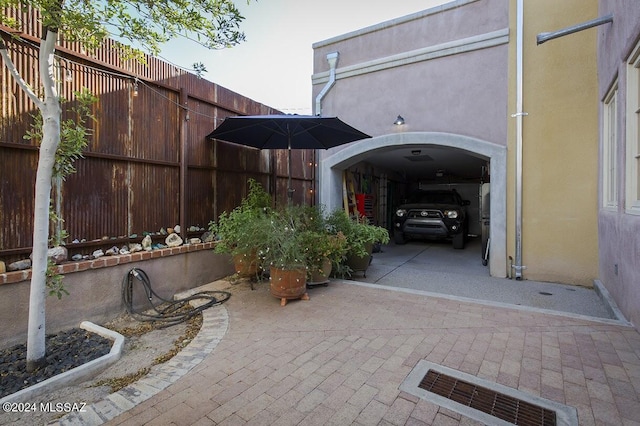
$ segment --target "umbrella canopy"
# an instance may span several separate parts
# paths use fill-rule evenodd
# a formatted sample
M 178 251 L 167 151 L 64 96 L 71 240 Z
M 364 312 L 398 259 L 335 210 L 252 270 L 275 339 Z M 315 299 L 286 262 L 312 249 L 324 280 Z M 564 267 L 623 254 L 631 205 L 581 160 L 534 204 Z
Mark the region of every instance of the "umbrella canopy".
M 245 116 L 229 117 L 208 136 L 209 139 L 217 139 L 261 149 L 327 149 L 354 141 L 370 137 L 370 136 L 354 128 L 335 117 L 326 117 L 299 115 L 263 115 L 261 116 Z
M 259 116 L 241 116 L 225 118 L 222 124 L 208 135 L 208 139 L 217 139 L 260 149 L 289 149 L 288 166 L 288 195 L 290 202 L 293 194 L 291 186 L 291 149 L 327 149 L 354 141 L 372 137 L 345 123 L 336 117 L 326 117 L 299 115 L 263 115 Z

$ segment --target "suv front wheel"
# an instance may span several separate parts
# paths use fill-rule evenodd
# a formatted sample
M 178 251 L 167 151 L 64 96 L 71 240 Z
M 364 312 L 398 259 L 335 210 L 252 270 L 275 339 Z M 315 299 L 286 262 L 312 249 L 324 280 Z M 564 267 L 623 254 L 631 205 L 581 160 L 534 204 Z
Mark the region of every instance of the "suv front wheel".
M 402 245 L 406 243 L 406 240 L 403 232 L 396 230 L 395 230 L 393 235 L 395 244 L 400 245 Z
M 465 232 L 463 231 L 453 236 L 452 243 L 454 249 L 464 249 L 465 245 Z

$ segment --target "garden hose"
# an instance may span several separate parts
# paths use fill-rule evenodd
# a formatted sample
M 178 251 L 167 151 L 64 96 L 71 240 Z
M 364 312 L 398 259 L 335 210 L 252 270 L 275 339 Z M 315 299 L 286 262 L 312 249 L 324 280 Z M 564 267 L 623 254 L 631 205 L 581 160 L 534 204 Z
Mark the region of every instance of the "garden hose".
M 230 292 L 220 291 L 206 291 L 195 293 L 185 298 L 174 300 L 168 300 L 161 297 L 153 291 L 150 280 L 147 274 L 141 269 L 133 268 L 124 277 L 122 288 L 122 298 L 128 313 L 139 321 L 157 321 L 164 324 L 159 326 L 163 328 L 178 324 L 188 320 L 196 316 L 206 309 L 226 302 L 231 296 Z M 135 310 L 133 306 L 133 285 L 136 280 L 142 283 L 145 294 L 150 307 L 146 312 Z M 209 301 L 196 307 L 189 305 L 189 302 L 197 299 L 204 299 Z M 154 297 L 160 303 L 154 304 Z M 152 310 L 155 313 L 146 313 Z

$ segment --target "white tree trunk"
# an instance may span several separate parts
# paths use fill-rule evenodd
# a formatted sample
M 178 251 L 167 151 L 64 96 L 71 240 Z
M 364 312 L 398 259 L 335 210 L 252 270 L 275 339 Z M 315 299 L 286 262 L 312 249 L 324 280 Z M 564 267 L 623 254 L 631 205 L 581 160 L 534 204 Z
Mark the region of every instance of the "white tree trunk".
M 30 290 L 29 313 L 27 347 L 27 370 L 31 372 L 44 362 L 46 353 L 45 344 L 45 320 L 47 255 L 49 231 L 49 211 L 51 192 L 53 167 L 55 162 L 55 155 L 60 139 L 60 124 L 61 110 L 54 77 L 54 55 L 57 32 L 47 31 L 46 39 L 41 42 L 39 59 L 40 65 L 40 77 L 45 95 L 44 103 L 39 104 L 43 119 L 42 140 L 40 148 L 35 187 L 35 198 L 33 238 L 32 271 Z

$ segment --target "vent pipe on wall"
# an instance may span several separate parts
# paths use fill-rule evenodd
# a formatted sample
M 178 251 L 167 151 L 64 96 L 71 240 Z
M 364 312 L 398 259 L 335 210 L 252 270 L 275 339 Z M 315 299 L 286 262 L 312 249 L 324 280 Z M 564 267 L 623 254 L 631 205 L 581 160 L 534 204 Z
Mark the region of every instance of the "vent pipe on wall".
M 597 26 L 604 24 L 613 22 L 613 15 L 610 14 L 602 17 L 569 27 L 553 32 L 546 32 L 538 34 L 536 38 L 537 40 L 537 46 L 547 41 L 577 32 Z
M 320 93 L 316 96 L 315 113 L 316 116 L 322 116 L 322 100 L 326 95 L 335 83 L 336 77 L 336 68 L 339 56 L 339 52 L 333 52 L 326 55 L 326 57 L 330 68 L 330 72 L 329 79 L 327 83 Z

